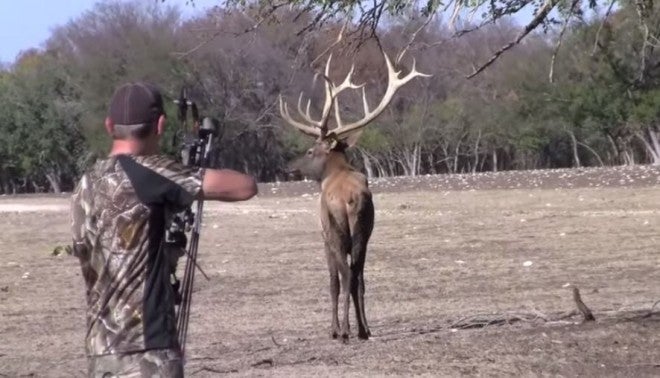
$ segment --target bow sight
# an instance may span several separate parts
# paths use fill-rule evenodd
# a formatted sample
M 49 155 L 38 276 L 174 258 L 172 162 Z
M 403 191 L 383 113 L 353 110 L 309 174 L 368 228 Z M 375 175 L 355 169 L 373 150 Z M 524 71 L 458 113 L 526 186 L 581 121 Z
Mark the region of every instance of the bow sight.
M 174 253 L 178 257 L 186 253 L 187 257 L 182 284 L 175 276 L 176 264 L 172 267 L 173 285 L 177 296 L 175 301 L 178 306 L 177 320 L 178 338 L 182 353 L 184 352 L 187 333 L 194 280 L 195 267 L 199 270 L 208 281 L 208 277 L 196 262 L 197 253 L 202 220 L 203 198 L 198 198 L 196 212 L 192 211 L 192 206 L 174 215 L 165 239 L 170 248 L 180 252 Z M 220 128 L 217 120 L 205 116 L 200 125 L 197 104 L 189 99 L 185 88 L 181 90 L 179 98 L 173 102 L 178 105 L 178 119 L 181 124 L 181 128 L 175 135 L 175 144 L 177 139 L 181 139 L 180 151 L 182 163 L 187 166 L 202 169 L 209 166 L 214 146 L 214 139 L 218 137 Z M 188 124 L 187 115 L 189 106 L 191 110 L 192 125 Z M 190 234 L 190 242 L 188 243 L 187 234 Z

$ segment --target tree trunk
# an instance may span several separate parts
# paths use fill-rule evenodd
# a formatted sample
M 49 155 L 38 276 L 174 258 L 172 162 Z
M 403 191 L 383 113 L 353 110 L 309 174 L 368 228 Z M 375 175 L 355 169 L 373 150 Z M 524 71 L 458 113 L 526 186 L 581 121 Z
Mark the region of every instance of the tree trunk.
M 436 174 L 437 173 L 434 165 L 434 158 L 432 153 L 429 153 L 427 156 L 427 163 L 429 167 L 428 169 L 429 169 L 428 173 L 432 174 Z
M 45 175 L 51 187 L 51 189 L 54 193 L 59 194 L 61 193 L 61 184 L 60 179 L 57 174 L 53 172 L 49 172 Z
M 376 167 L 378 171 L 379 177 L 388 177 L 388 173 L 386 171 L 382 163 L 378 160 L 376 160 Z
M 616 160 L 616 164 L 620 164 L 623 162 L 620 160 L 621 154 L 620 149 L 619 147 L 611 135 L 607 134 L 607 138 L 610 143 L 613 152 L 614 160 Z
M 497 172 L 498 170 L 498 163 L 497 150 L 495 147 L 492 152 L 492 170 L 493 172 Z
M 448 145 L 446 146 L 442 146 L 442 148 L 444 155 L 444 160 L 448 173 L 453 173 L 454 171 L 452 168 L 451 160 L 449 152 L 449 147 Z
M 601 167 L 604 167 L 605 165 L 603 161 L 600 156 L 595 150 L 585 143 L 580 142 L 576 142 L 580 145 L 584 147 L 594 155 L 598 161 Z
M 651 129 L 648 129 L 646 134 L 648 135 L 649 139 L 648 141 L 642 133 L 635 133 L 636 137 L 643 143 L 648 154 L 651 156 L 653 165 L 660 165 L 660 143 L 658 143 L 657 133 Z
M 372 178 L 373 176 L 373 170 L 371 162 L 369 158 L 365 152 L 361 149 L 359 151 L 362 157 L 364 167 L 368 178 Z
M 571 140 L 573 156 L 573 157 L 575 168 L 580 168 L 581 164 L 578 152 L 578 144 L 577 139 L 572 131 L 568 130 L 565 131 L 569 134 Z
M 459 156 L 461 142 L 459 141 L 456 146 L 455 150 L 454 159 L 453 172 L 458 172 Z
M 653 148 L 653 156 L 654 160 L 653 164 L 656 165 L 660 164 L 660 143 L 658 140 L 658 132 L 653 128 L 649 128 L 648 131 L 649 136 L 652 143 L 651 144 Z
M 480 129 L 475 143 L 474 160 L 474 164 L 472 169 L 472 173 L 476 173 L 479 161 L 479 148 L 481 136 L 482 134 Z
M 623 151 L 624 163 L 626 165 L 631 166 L 635 164 L 634 155 L 627 149 Z
M 395 176 L 396 174 L 395 164 L 393 164 L 393 158 L 391 153 L 390 152 L 386 158 L 386 161 L 387 169 L 389 173 L 389 176 Z

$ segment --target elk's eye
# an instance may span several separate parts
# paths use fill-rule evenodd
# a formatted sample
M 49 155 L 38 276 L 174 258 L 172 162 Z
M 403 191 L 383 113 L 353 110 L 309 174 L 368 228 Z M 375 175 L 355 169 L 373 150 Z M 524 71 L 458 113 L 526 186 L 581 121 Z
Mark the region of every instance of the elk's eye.
M 309 156 L 313 155 L 312 154 L 312 150 L 308 150 L 306 154 Z

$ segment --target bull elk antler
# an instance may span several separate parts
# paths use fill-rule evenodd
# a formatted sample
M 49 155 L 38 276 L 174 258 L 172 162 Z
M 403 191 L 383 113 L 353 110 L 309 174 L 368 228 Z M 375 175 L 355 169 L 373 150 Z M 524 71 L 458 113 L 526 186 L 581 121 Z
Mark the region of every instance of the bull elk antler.
M 388 73 L 388 84 L 386 92 L 377 107 L 371 111 L 367 100 L 364 84 L 358 85 L 352 82 L 352 77 L 354 70 L 353 64 L 343 82 L 336 86 L 329 78 L 330 66 L 332 55 L 330 55 L 326 64 L 324 75 L 325 83 L 325 100 L 320 119 L 314 120 L 310 113 L 311 99 L 307 100 L 305 112 L 302 108 L 303 91 L 298 97 L 297 110 L 303 121 L 298 121 L 291 116 L 287 105 L 280 94 L 279 99 L 280 112 L 283 119 L 288 123 L 307 135 L 316 137 L 320 140 L 330 137 L 337 139 L 343 139 L 348 135 L 364 127 L 382 113 L 392 99 L 397 90 L 415 77 L 428 77 L 432 76 L 417 71 L 414 59 L 411 71 L 400 79 L 401 71 L 396 70 L 385 52 L 381 50 L 386 62 Z M 338 96 L 341 92 L 347 89 L 359 89 L 362 88 L 362 96 L 364 111 L 364 117 L 356 122 L 344 124 L 340 115 Z M 333 107 L 336 127 L 329 132 L 328 127 L 329 118 Z

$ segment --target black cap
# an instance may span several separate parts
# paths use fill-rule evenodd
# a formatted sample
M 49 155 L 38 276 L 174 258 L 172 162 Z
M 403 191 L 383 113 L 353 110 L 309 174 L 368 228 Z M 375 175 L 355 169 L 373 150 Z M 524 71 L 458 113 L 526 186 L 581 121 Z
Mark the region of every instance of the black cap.
M 114 93 L 109 108 L 108 115 L 115 125 L 133 125 L 149 123 L 157 120 L 160 116 L 164 114 L 163 101 L 160 91 L 153 85 L 146 83 L 139 82 L 137 83 L 126 83 L 119 87 Z

